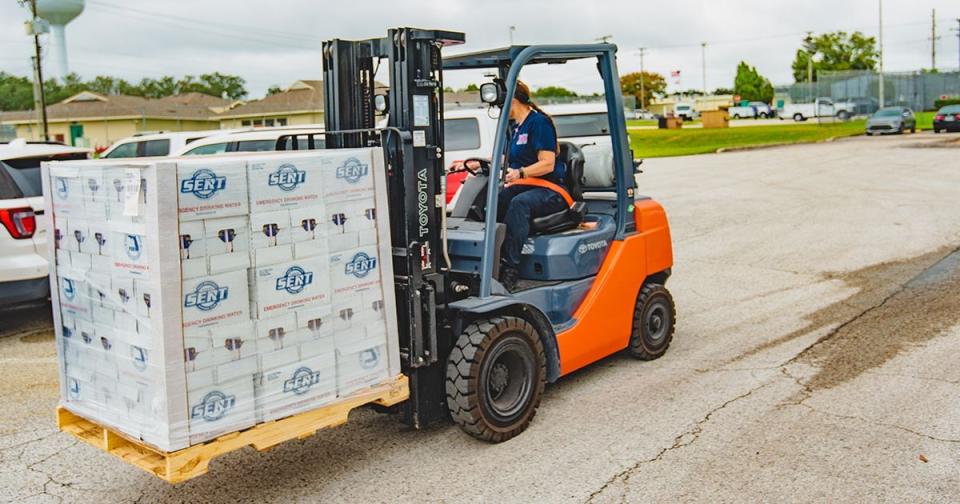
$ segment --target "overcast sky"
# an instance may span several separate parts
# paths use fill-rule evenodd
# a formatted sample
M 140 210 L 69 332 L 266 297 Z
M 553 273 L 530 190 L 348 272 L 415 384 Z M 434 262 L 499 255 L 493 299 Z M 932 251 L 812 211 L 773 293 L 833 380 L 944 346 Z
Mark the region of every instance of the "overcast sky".
M 479 50 L 508 44 L 511 25 L 516 27 L 514 43 L 586 43 L 608 34 L 619 47 L 620 74 L 640 69 L 637 47 L 648 47 L 645 68 L 666 75 L 680 69 L 683 89 L 702 87 L 701 42 L 706 42 L 706 88 L 731 87 L 737 63 L 744 59 L 777 84 L 792 82 L 791 62 L 805 31 L 860 30 L 872 36 L 878 32 L 878 0 L 734 0 L 608 1 L 436 0 L 377 1 L 237 0 L 87 0 L 85 11 L 66 28 L 70 69 L 87 78 L 107 74 L 135 81 L 146 76 L 197 74 L 212 71 L 236 74 L 246 79 L 251 97 L 260 97 L 271 84 L 286 86 L 297 79 L 321 79 L 320 43 L 329 38 L 367 38 L 385 35 L 387 27 L 410 26 L 465 31 L 467 45 L 445 50 L 449 53 Z M 958 68 L 957 19 L 960 15 L 959 0 L 885 0 L 884 5 L 885 68 L 889 71 L 908 71 L 930 66 L 931 9 L 937 9 L 938 40 L 937 67 Z M 0 0 L 0 71 L 29 76 L 32 46 L 21 25 L 28 13 L 13 0 Z M 568 65 L 528 70 L 523 76 L 535 87 L 558 84 L 584 93 L 601 89 L 595 73 L 587 65 Z M 446 73 L 447 84 L 457 87 L 482 79 L 478 74 Z

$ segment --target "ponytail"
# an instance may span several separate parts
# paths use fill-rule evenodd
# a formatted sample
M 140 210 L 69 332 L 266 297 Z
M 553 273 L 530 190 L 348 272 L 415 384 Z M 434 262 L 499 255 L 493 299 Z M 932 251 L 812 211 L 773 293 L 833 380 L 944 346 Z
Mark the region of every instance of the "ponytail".
M 552 117 L 541 109 L 531 98 L 530 89 L 524 82 L 517 80 L 516 89 L 514 96 L 518 101 L 532 108 L 532 109 L 546 117 L 554 131 L 555 138 L 557 139 L 556 150 L 556 154 L 560 155 L 559 135 L 554 121 Z

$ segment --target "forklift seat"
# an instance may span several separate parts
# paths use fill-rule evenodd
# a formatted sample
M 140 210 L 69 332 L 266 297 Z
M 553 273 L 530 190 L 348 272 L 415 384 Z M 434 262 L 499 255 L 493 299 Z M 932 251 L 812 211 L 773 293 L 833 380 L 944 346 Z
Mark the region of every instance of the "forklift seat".
M 574 202 L 572 206 L 561 211 L 533 219 L 531 225 L 531 234 L 549 234 L 558 233 L 579 226 L 584 220 L 587 208 L 583 198 L 582 190 L 583 182 L 584 157 L 581 148 L 570 142 L 560 142 L 560 150 L 559 157 L 566 167 L 564 185 Z

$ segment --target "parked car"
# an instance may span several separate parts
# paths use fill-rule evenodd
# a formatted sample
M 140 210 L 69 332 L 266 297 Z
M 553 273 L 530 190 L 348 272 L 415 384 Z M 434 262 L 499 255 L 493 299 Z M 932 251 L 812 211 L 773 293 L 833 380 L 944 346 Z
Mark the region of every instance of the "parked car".
M 916 132 L 916 119 L 914 113 L 911 109 L 904 107 L 897 106 L 882 108 L 869 117 L 866 126 L 866 134 L 870 135 L 888 133 L 898 133 L 902 134 L 906 130 L 910 130 L 912 134 Z
M 940 133 L 941 131 L 954 132 L 960 131 L 960 105 L 949 105 L 941 108 L 935 115 L 933 123 L 933 128 L 935 133 Z
M 269 128 L 263 128 L 223 133 L 198 140 L 173 153 L 174 156 L 187 156 L 221 154 L 231 152 L 254 152 L 284 150 L 294 150 L 323 149 L 325 145 L 324 130 L 322 125 L 307 125 L 305 126 Z M 282 138 L 284 143 L 279 143 Z
M 683 103 L 678 103 L 674 105 L 674 115 L 686 121 L 691 121 L 697 118 L 699 115 L 694 109 L 691 104 Z
M 119 140 L 102 153 L 101 158 L 117 159 L 125 158 L 162 157 L 181 150 L 187 145 L 197 140 L 213 135 L 222 134 L 222 130 L 205 130 L 199 131 L 164 132 L 144 134 L 139 134 Z
M 780 119 L 792 118 L 795 121 L 800 122 L 811 118 L 826 117 L 835 117 L 842 120 L 846 120 L 854 115 L 856 110 L 856 105 L 848 102 L 842 102 L 834 103 L 830 98 L 818 98 L 812 103 L 790 104 L 784 106 L 783 110 L 779 114 Z
M 44 299 L 49 296 L 48 268 L 46 244 L 47 237 L 42 218 L 38 219 L 44 212 L 40 166 L 43 161 L 85 159 L 90 156 L 91 149 L 71 147 L 54 143 L 32 144 L 19 139 L 6 144 L 0 144 L 0 223 L 4 229 L 0 229 L 0 306 L 6 306 L 22 302 Z
M 728 113 L 730 118 L 734 119 L 753 118 L 757 118 L 757 111 L 755 107 L 747 105 L 742 105 L 740 106 L 734 106 L 728 108 Z

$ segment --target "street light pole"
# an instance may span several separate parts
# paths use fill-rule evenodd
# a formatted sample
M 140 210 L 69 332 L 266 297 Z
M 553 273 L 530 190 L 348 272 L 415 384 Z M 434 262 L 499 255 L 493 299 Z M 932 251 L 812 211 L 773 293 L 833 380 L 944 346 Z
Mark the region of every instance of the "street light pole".
M 878 0 L 879 6 L 879 54 L 880 58 L 879 63 L 879 97 L 878 104 L 880 108 L 883 108 L 885 104 L 884 79 L 884 55 L 883 32 L 883 17 L 882 0 Z
M 639 48 L 640 54 L 640 103 L 638 108 L 645 109 L 645 78 L 644 57 L 646 48 Z
M 509 40 L 511 48 L 514 44 L 514 33 L 516 30 L 516 26 L 510 24 L 509 29 Z
M 705 51 L 706 46 L 706 42 L 701 42 L 702 56 L 702 85 L 703 95 L 705 96 L 707 95 L 706 74 Z

